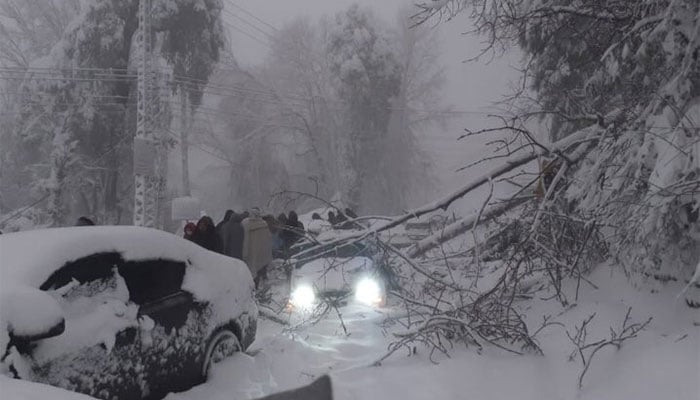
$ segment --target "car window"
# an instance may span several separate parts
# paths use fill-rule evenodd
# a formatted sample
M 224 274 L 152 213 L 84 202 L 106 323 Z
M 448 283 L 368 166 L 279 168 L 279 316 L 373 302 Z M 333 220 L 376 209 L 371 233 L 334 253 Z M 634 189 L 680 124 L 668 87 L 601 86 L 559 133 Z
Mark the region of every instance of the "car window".
M 119 267 L 123 262 L 122 256 L 114 251 L 109 253 L 98 253 L 67 263 L 52 274 L 40 287 L 41 290 L 53 290 L 64 287 L 74 281 L 76 281 L 83 286 L 91 284 L 98 285 L 100 281 L 106 281 L 112 278 L 114 275 L 113 271 L 115 267 Z
M 184 262 L 180 262 L 161 259 L 149 260 L 126 262 L 119 267 L 119 273 L 125 279 L 130 295 L 130 299 L 135 303 L 141 305 L 149 303 L 176 293 L 180 292 L 184 277 L 186 266 Z

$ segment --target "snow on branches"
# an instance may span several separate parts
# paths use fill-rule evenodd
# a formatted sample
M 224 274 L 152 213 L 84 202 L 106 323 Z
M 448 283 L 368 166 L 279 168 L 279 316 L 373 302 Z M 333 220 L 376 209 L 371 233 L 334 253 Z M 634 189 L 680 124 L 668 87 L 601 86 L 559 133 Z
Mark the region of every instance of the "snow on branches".
M 475 32 L 488 38 L 486 51 L 516 45 L 524 52 L 526 67 L 522 73 L 523 87 L 533 89 L 537 96 L 532 100 L 524 90 L 513 97 L 514 104 L 525 113 L 516 117 L 526 120 L 534 116 L 548 126 L 550 140 L 554 141 L 577 132 L 589 124 L 592 116 L 606 128 L 606 133 L 581 163 L 569 165 L 563 191 L 551 195 L 565 198 L 571 211 L 604 222 L 611 252 L 631 276 L 689 282 L 700 257 L 700 48 L 700 3 L 694 0 L 593 1 L 572 3 L 568 1 L 455 0 L 444 3 L 433 2 L 431 7 L 421 7 L 415 18 L 417 23 L 425 22 L 439 10 L 441 18 L 461 12 L 468 12 L 475 24 Z

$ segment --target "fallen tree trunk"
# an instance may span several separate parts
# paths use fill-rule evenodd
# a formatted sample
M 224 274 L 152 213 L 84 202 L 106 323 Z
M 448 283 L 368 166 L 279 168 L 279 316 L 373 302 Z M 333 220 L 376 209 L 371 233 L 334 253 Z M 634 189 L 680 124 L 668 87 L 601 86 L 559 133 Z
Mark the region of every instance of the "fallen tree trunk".
M 475 214 L 465 219 L 456 222 L 447 226 L 443 230 L 423 239 L 411 247 L 406 256 L 413 258 L 417 257 L 447 241 L 452 239 L 481 224 L 486 222 L 495 217 L 499 216 L 512 209 L 516 208 L 532 197 L 522 196 L 524 197 L 514 197 L 504 202 L 485 209 L 481 215 Z M 586 154 L 586 150 L 589 143 L 581 143 L 568 159 L 568 162 L 574 163 L 578 161 Z M 548 194 L 543 201 L 547 200 Z M 544 202 L 539 208 L 542 209 Z M 521 190 L 516 196 L 523 191 Z
M 531 199 L 531 197 L 519 197 L 504 202 L 488 208 L 479 216 L 479 214 L 475 214 L 467 218 L 455 222 L 447 226 L 442 230 L 421 240 L 409 248 L 406 256 L 413 258 L 420 256 L 443 243 L 457 237 L 466 232 L 474 228 L 476 222 L 476 227 L 512 209 L 516 208 L 525 202 Z
M 568 151 L 574 146 L 583 144 L 595 140 L 592 136 L 597 132 L 598 125 L 593 125 L 577 132 L 555 143 L 549 148 L 539 148 L 534 151 L 509 160 L 485 174 L 475 179 L 458 190 L 441 199 L 392 218 L 376 227 L 350 233 L 325 242 L 320 242 L 318 246 L 328 246 L 329 250 L 323 253 L 331 253 L 335 246 L 353 240 L 361 240 L 378 233 L 398 226 L 408 221 L 433 212 L 439 209 L 446 210 L 454 202 L 484 184 L 534 160 L 543 155 L 553 154 L 559 156 Z M 296 254 L 294 258 L 301 259 L 315 250 L 317 246 L 313 247 Z

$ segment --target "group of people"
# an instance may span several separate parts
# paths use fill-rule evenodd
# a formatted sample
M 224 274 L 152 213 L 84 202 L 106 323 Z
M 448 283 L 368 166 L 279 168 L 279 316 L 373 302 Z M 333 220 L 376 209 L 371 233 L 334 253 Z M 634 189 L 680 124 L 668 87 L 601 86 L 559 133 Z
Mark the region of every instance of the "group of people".
M 304 225 L 299 221 L 296 212 L 291 211 L 287 214 L 282 213 L 277 217 L 270 215 L 263 216 L 258 208 L 253 209 L 239 214 L 232 210 L 227 210 L 222 221 L 215 225 L 211 217 L 203 216 L 196 224 L 188 223 L 184 229 L 184 237 L 211 251 L 216 252 L 245 261 L 254 277 L 256 289 L 262 280 L 267 278 L 267 269 L 273 258 L 285 258 L 288 254 L 290 248 L 304 236 L 305 232 Z
M 245 261 L 254 277 L 256 289 L 262 279 L 266 279 L 268 267 L 274 258 L 283 259 L 288 257 L 293 246 L 308 233 L 316 234 L 325 229 L 350 229 L 354 227 L 356 215 L 349 209 L 333 211 L 329 211 L 327 219 L 323 219 L 318 213 L 314 213 L 307 230 L 295 211 L 280 214 L 276 217 L 272 215 L 263 215 L 257 207 L 251 210 L 240 213 L 231 210 L 227 210 L 222 221 L 215 225 L 211 217 L 203 215 L 196 223 L 188 222 L 184 228 L 184 238 L 193 241 L 205 249 Z M 83 216 L 76 221 L 75 226 L 91 226 L 96 225 L 90 218 Z

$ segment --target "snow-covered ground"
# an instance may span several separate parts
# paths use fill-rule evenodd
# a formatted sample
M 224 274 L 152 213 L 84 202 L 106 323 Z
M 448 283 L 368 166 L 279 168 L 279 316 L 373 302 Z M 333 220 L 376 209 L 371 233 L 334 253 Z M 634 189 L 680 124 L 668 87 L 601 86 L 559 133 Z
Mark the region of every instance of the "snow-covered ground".
M 564 311 L 553 301 L 532 300 L 527 316 L 532 332 L 539 326 L 543 315 L 548 315 L 565 326 L 553 325 L 544 329 L 535 336 L 546 355 L 518 356 L 491 349 L 478 354 L 475 349 L 455 348 L 449 359 L 442 355 L 430 361 L 428 349 L 418 346 L 416 354 L 409 356 L 407 351 L 400 351 L 377 367 L 371 364 L 385 353 L 392 338 L 391 331 L 399 327 L 383 328 L 381 324 L 388 314 L 401 311 L 391 307 L 379 310 L 350 304 L 340 310 L 347 330 L 347 336 L 337 315 L 331 311 L 322 321 L 291 331 L 273 321 L 261 320 L 258 337 L 248 354 L 240 354 L 216 366 L 210 381 L 187 392 L 169 395 L 168 400 L 221 399 L 248 399 L 304 385 L 326 372 L 332 376 L 335 399 L 512 399 L 627 399 L 642 400 L 651 399 L 697 400 L 700 396 L 700 315 L 675 297 L 681 287 L 667 287 L 658 292 L 631 287 L 623 274 L 601 265 L 590 278 L 599 288 L 583 285 L 578 302 Z M 595 312 L 588 333 L 588 342 L 592 343 L 609 336 L 610 328 L 620 326 L 630 305 L 632 322 L 641 322 L 653 316 L 650 326 L 636 338 L 625 342 L 619 350 L 611 346 L 604 349 L 595 356 L 583 382 L 583 389 L 578 390 L 578 376 L 582 369 L 580 358 L 570 359 L 574 347 L 566 336 L 566 329 L 573 334 L 575 326 Z

